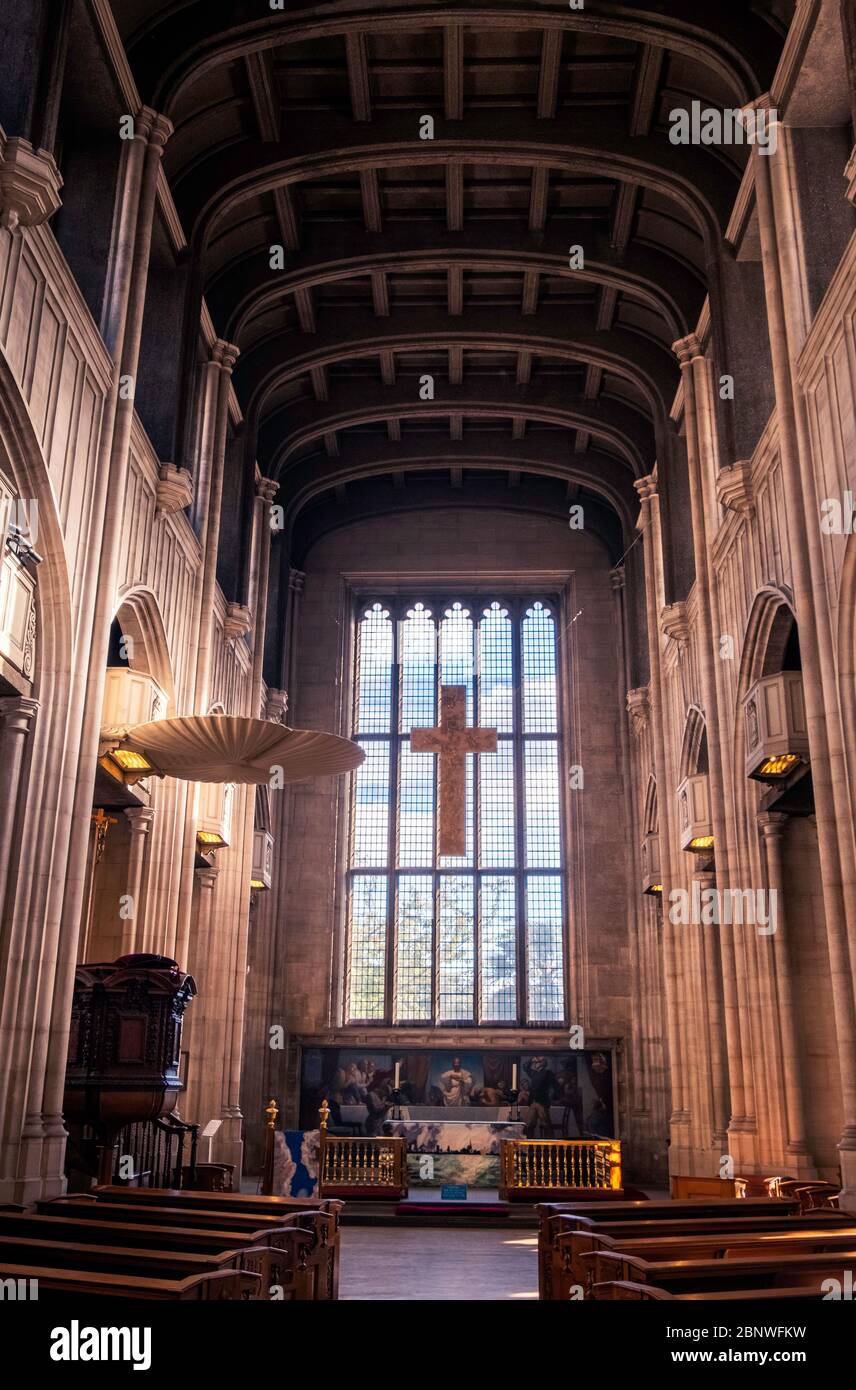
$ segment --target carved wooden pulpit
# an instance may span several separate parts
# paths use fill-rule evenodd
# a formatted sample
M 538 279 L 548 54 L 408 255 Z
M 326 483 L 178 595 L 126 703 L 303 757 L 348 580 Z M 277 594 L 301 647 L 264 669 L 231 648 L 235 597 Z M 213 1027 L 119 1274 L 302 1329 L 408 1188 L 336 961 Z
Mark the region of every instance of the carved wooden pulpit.
M 171 959 L 156 955 L 129 955 L 111 963 L 80 965 L 76 971 L 63 1111 L 70 1122 L 93 1126 L 100 1146 L 100 1183 L 110 1183 L 116 1134 L 129 1123 L 151 1120 L 171 1113 L 183 1088 L 179 1073 L 182 1020 L 187 1005 L 197 992 L 194 980 Z

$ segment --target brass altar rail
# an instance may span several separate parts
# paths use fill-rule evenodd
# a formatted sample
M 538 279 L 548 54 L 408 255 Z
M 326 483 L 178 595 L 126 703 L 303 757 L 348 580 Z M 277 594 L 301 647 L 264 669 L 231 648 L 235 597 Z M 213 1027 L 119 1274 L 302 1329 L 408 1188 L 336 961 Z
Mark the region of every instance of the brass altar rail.
M 507 1200 L 514 1195 L 567 1191 L 613 1191 L 621 1188 L 621 1161 L 620 1142 L 612 1140 L 525 1140 L 512 1139 L 501 1141 L 501 1175 L 500 1196 Z
M 347 1137 L 327 1134 L 329 1108 L 325 1101 L 321 1108 L 319 1159 L 319 1195 L 323 1197 L 360 1195 L 395 1198 L 407 1195 L 406 1142 L 402 1137 L 373 1136 L 369 1137 Z

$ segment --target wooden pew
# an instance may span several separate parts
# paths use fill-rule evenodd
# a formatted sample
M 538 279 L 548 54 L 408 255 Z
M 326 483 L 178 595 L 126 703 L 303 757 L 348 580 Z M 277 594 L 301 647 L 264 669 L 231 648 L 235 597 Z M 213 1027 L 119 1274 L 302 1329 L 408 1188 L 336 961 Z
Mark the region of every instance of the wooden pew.
M 593 1251 L 611 1251 L 639 1255 L 650 1261 L 731 1259 L 746 1255 L 848 1250 L 856 1248 L 856 1226 L 837 1226 L 833 1223 L 811 1221 L 807 1224 L 798 1218 L 789 1218 L 776 1227 L 763 1231 L 743 1229 L 743 1224 L 726 1220 L 717 1231 L 703 1233 L 692 1228 L 679 1233 L 659 1231 L 660 1223 L 639 1223 L 635 1230 L 621 1234 L 588 1230 L 566 1232 L 560 1235 L 558 1244 L 562 1257 L 562 1268 L 557 1295 L 561 1301 L 569 1298 L 572 1285 L 583 1285 L 587 1296 L 590 1291 L 584 1282 L 592 1270 L 582 1262 L 582 1256 Z
M 539 1277 L 539 1297 L 543 1300 L 553 1299 L 553 1282 L 561 1273 L 561 1258 L 556 1247 L 559 1230 L 582 1226 L 601 1228 L 615 1222 L 681 1219 L 722 1218 L 735 1213 L 743 1217 L 794 1214 L 801 1210 L 797 1199 L 781 1199 L 765 1197 L 752 1199 L 633 1201 L 601 1204 L 594 1212 L 590 1203 L 540 1203 L 535 1206 L 539 1216 L 538 1253 Z
M 13 1263 L 0 1258 L 0 1280 L 38 1281 L 39 1301 L 67 1296 L 130 1298 L 137 1300 L 216 1301 L 258 1298 L 259 1275 L 244 1270 L 228 1269 L 199 1273 L 176 1279 L 152 1278 L 86 1269 L 56 1269 L 31 1263 Z
M 802 1303 L 815 1302 L 823 1298 L 823 1294 L 808 1287 L 751 1289 L 736 1288 L 711 1292 L 674 1294 L 665 1289 L 629 1281 L 613 1281 L 593 1285 L 591 1292 L 594 1300 L 665 1300 L 687 1302 L 735 1301 L 760 1302 L 780 1301 Z
M 218 1212 L 259 1215 L 267 1218 L 285 1215 L 290 1218 L 296 1213 L 323 1213 L 333 1219 L 324 1223 L 313 1222 L 312 1228 L 318 1246 L 317 1261 L 323 1268 L 317 1277 L 325 1290 L 319 1297 L 338 1299 L 339 1246 L 339 1219 L 344 1202 L 339 1199 L 289 1198 L 256 1194 L 199 1192 L 180 1189 L 134 1188 L 115 1185 L 95 1188 L 92 1194 L 83 1194 L 84 1198 L 130 1205 L 147 1209 L 166 1206 L 176 1210 Z
M 98 1221 L 121 1227 L 133 1225 L 143 1228 L 162 1228 L 170 1240 L 175 1229 L 215 1229 L 225 1233 L 229 1244 L 265 1245 L 289 1255 L 293 1252 L 291 1242 L 279 1239 L 279 1233 L 285 1229 L 304 1232 L 306 1237 L 298 1249 L 302 1269 L 311 1279 L 309 1298 L 327 1301 L 338 1297 L 338 1246 L 335 1238 L 337 1214 L 301 1209 L 287 1216 L 283 1214 L 262 1216 L 247 1212 L 236 1213 L 226 1210 L 211 1211 L 155 1204 L 117 1203 L 87 1199 L 84 1203 L 73 1197 L 44 1201 L 36 1203 L 38 1213 L 50 1219 L 78 1220 L 83 1212 L 95 1216 Z M 264 1263 L 264 1257 L 256 1254 L 254 1261 Z
M 282 1247 L 274 1249 L 264 1245 L 198 1253 L 165 1249 L 152 1249 L 135 1245 L 113 1245 L 53 1238 L 35 1238 L 22 1234 L 0 1234 L 0 1262 L 36 1263 L 51 1269 L 84 1269 L 160 1279 L 182 1279 L 194 1274 L 229 1269 L 258 1274 L 258 1286 L 252 1296 L 266 1301 L 272 1298 L 271 1289 L 277 1285 L 277 1299 L 284 1301 L 306 1301 L 313 1297 L 312 1278 L 302 1257 L 301 1244 L 309 1244 L 303 1232 L 284 1233 L 292 1248 L 287 1255 Z M 102 1227 L 99 1233 L 108 1237 L 114 1229 Z M 71 1235 L 75 1232 L 59 1232 L 59 1235 Z
M 740 1290 L 807 1287 L 819 1290 L 823 1279 L 836 1278 L 843 1281 L 846 1271 L 856 1269 L 856 1240 L 852 1249 L 844 1251 L 744 1256 L 726 1259 L 650 1261 L 641 1256 L 625 1252 L 593 1251 L 579 1257 L 590 1271 L 590 1284 L 631 1282 L 650 1285 L 674 1293 L 699 1293 L 705 1295 L 721 1290 Z

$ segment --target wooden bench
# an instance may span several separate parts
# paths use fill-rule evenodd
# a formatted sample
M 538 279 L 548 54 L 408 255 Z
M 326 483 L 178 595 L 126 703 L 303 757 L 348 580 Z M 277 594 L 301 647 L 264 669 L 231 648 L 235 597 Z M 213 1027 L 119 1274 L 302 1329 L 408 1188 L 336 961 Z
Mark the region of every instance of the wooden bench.
M 720 1219 L 735 1214 L 745 1217 L 797 1214 L 801 1209 L 797 1199 L 786 1200 L 766 1197 L 755 1199 L 633 1201 L 604 1204 L 593 1211 L 590 1203 L 541 1203 L 536 1206 L 539 1218 L 538 1251 L 539 1279 L 539 1298 L 550 1301 L 553 1297 L 553 1283 L 561 1275 L 561 1258 L 555 1243 L 561 1230 L 585 1226 L 599 1229 L 617 1222 L 635 1221 Z
M 0 1213 L 0 1235 L 41 1240 L 61 1240 L 74 1244 L 173 1252 L 177 1254 L 216 1254 L 231 1250 L 239 1269 L 253 1270 L 263 1281 L 260 1297 L 270 1298 L 272 1286 L 283 1301 L 335 1298 L 334 1249 L 318 1238 L 318 1231 L 334 1219 L 325 1212 L 304 1212 L 292 1217 L 288 1226 L 269 1226 L 253 1231 L 160 1225 L 155 1222 L 123 1222 L 64 1216 L 55 1209 L 53 1215 Z M 94 1216 L 99 1209 L 91 1205 L 86 1210 Z
M 748 1289 L 739 1288 L 699 1293 L 672 1293 L 664 1289 L 631 1281 L 613 1281 L 593 1285 L 591 1292 L 593 1299 L 602 1301 L 631 1300 L 665 1300 L 687 1302 L 745 1301 L 749 1302 L 780 1301 L 803 1303 L 819 1301 L 824 1295 L 807 1287 L 785 1288 Z
M 297 1215 L 312 1215 L 312 1223 L 299 1222 L 306 1229 L 312 1229 L 315 1238 L 314 1261 L 319 1266 L 317 1298 L 338 1299 L 338 1272 L 339 1217 L 344 1204 L 340 1199 L 308 1199 L 236 1193 L 210 1193 L 177 1189 L 133 1188 L 111 1185 L 94 1189 L 93 1195 L 84 1194 L 86 1199 L 132 1206 L 146 1211 L 166 1207 L 174 1211 L 225 1213 L 231 1215 L 260 1215 L 266 1220 L 273 1218 L 286 1218 L 290 1223 Z M 327 1219 L 323 1221 L 314 1219 L 319 1212 Z
M 631 1282 L 650 1285 L 675 1293 L 698 1293 L 706 1295 L 720 1290 L 740 1290 L 807 1287 L 820 1293 L 820 1283 L 827 1278 L 836 1278 L 843 1281 L 846 1271 L 856 1269 L 856 1240 L 852 1249 L 845 1251 L 745 1256 L 727 1259 L 650 1261 L 641 1256 L 628 1253 L 595 1250 L 580 1257 L 590 1271 L 590 1284 Z
M 245 1300 L 258 1298 L 259 1276 L 249 1271 L 230 1269 L 199 1273 L 176 1279 L 149 1278 L 127 1274 L 89 1269 L 56 1269 L 31 1263 L 17 1263 L 0 1258 L 0 1280 L 37 1281 L 39 1300 L 52 1300 L 69 1295 L 139 1299 L 146 1300 L 203 1301 Z
M 557 1295 L 560 1300 L 570 1298 L 571 1286 L 582 1284 L 587 1294 L 591 1291 L 584 1284 L 591 1267 L 583 1263 L 582 1256 L 596 1250 L 639 1255 L 650 1261 L 727 1259 L 757 1254 L 792 1253 L 856 1249 L 856 1226 L 837 1227 L 833 1224 L 812 1222 L 806 1227 L 799 1218 L 789 1218 L 778 1226 L 766 1231 L 745 1231 L 741 1223 L 725 1221 L 717 1232 L 654 1232 L 660 1223 L 640 1223 L 634 1232 L 620 1234 L 587 1230 L 566 1232 L 559 1236 L 558 1246 L 562 1256 L 562 1268 Z

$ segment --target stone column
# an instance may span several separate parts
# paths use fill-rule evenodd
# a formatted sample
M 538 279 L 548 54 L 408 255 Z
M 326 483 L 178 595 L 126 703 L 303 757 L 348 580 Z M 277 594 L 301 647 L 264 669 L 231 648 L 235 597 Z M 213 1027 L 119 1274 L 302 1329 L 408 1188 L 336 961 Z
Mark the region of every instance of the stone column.
M 184 1117 L 202 1125 L 219 1116 L 220 1106 L 212 1099 L 220 1080 L 215 1057 L 208 1055 L 214 1030 L 204 1006 L 209 996 L 211 978 L 219 967 L 213 948 L 212 929 L 216 887 L 220 870 L 216 864 L 195 869 L 194 877 L 198 885 L 197 907 L 194 937 L 199 949 L 199 964 L 195 966 L 199 997 L 197 1002 L 203 1007 L 188 1014 L 190 1027 L 186 1029 L 183 1041 L 190 1058 L 188 1089 L 181 1106 Z
M 212 361 L 220 371 L 213 415 L 207 403 L 203 430 L 212 430 L 210 455 L 203 454 L 203 468 L 208 477 L 205 510 L 200 518 L 203 555 L 199 589 L 199 633 L 197 653 L 194 705 L 197 713 L 207 713 L 209 703 L 213 648 L 214 604 L 223 486 L 223 476 L 228 419 L 229 394 L 232 372 L 239 353 L 239 348 L 218 339 L 212 350 Z M 204 475 L 201 484 L 206 487 Z
M 800 1047 L 794 1000 L 794 986 L 788 949 L 789 927 L 785 906 L 785 895 L 782 848 L 788 817 L 784 813 L 762 812 L 758 817 L 766 857 L 768 889 L 776 904 L 776 929 L 772 936 L 779 1023 L 784 1080 L 784 1091 L 787 1129 L 786 1148 L 790 1171 L 799 1177 L 817 1177 L 817 1172 L 811 1157 L 806 1137 L 804 1099 Z
M 781 242 L 793 233 L 786 215 L 774 202 L 769 158 L 755 151 L 753 162 L 777 412 L 783 509 L 790 544 L 795 608 L 799 630 L 804 696 L 809 740 L 835 1022 L 841 1080 L 843 1127 L 840 1143 L 844 1206 L 856 1202 L 856 1019 L 848 931 L 856 929 L 856 917 L 850 889 L 845 892 L 841 866 L 849 862 L 852 831 L 845 763 L 841 755 L 837 692 L 824 690 L 824 670 L 832 680 L 837 669 L 830 644 L 828 601 L 821 558 L 812 563 L 812 551 L 818 551 L 820 535 L 811 536 L 806 513 L 816 516 L 811 472 L 813 463 L 796 399 L 800 398 L 790 351 L 789 318 L 796 315 L 795 342 L 800 342 L 800 316 L 794 306 L 795 294 L 786 294 L 782 273 Z
M 251 689 L 252 715 L 257 717 L 260 713 L 262 693 L 265 639 L 267 623 L 267 610 L 272 532 L 270 524 L 270 508 L 280 485 L 277 480 L 261 477 L 256 484 L 255 530 L 259 541 L 256 550 L 256 570 L 254 588 L 255 596 L 253 658 Z
M 128 867 L 127 895 L 130 899 L 133 909 L 133 916 L 124 922 L 121 953 L 128 954 L 142 948 L 144 927 L 141 906 L 141 893 L 144 858 L 147 841 L 155 813 L 151 807 L 126 808 L 124 814 L 130 826 L 130 845 Z
M 288 568 L 288 593 L 284 643 L 282 657 L 282 688 L 288 691 L 292 708 L 294 707 L 296 686 L 295 677 L 297 654 L 297 629 L 299 620 L 300 602 L 304 590 L 305 573 L 295 568 Z
M 39 701 L 26 697 L 0 698 L 0 766 L 3 770 L 4 789 L 0 801 L 0 929 L 4 920 L 3 914 L 10 864 L 12 860 L 12 844 L 20 787 L 20 775 L 26 741 L 34 718 L 39 708 Z M 1 959 L 5 952 L 0 952 Z
M 665 748 L 664 707 L 660 636 L 657 614 L 659 604 L 656 547 L 657 530 L 653 513 L 657 497 L 656 480 L 653 474 L 634 483 L 640 498 L 641 508 L 637 526 L 642 531 L 645 576 L 647 633 L 651 672 L 649 699 L 655 772 L 658 788 L 659 832 L 664 904 L 663 938 L 666 1020 L 669 1051 L 672 1110 L 670 1122 L 674 1152 L 686 1144 L 685 1134 L 681 1132 L 688 1119 L 684 1062 L 686 1053 L 678 1005 L 678 963 L 675 938 L 675 927 L 668 917 L 669 894 L 673 883 L 672 846 L 670 820 L 671 788 Z
M 138 364 L 157 188 L 163 149 L 173 129 L 169 120 L 146 109 L 139 121 L 146 136 L 133 236 L 124 333 L 113 354 L 119 370 L 114 383 L 115 410 L 110 441 L 105 506 L 91 631 L 88 635 L 88 659 L 86 685 L 82 695 L 80 751 L 74 797 L 61 930 L 57 945 L 57 971 L 52 1000 L 47 988 L 40 999 L 32 1071 L 31 1111 L 44 1113 L 46 1138 L 53 1143 L 60 1166 L 65 1138 L 62 1109 L 72 991 L 84 892 L 87 843 L 97 757 L 110 626 L 115 607 L 128 468 L 134 412 L 133 391 L 124 395 L 118 388 L 121 382 L 135 383 Z M 43 1056 L 49 1038 L 49 1056 Z M 122 193 L 122 206 L 130 202 Z

